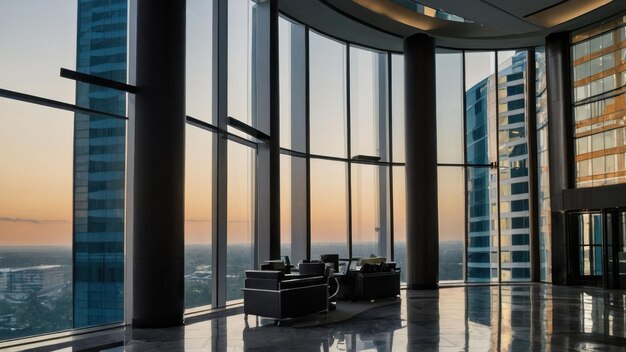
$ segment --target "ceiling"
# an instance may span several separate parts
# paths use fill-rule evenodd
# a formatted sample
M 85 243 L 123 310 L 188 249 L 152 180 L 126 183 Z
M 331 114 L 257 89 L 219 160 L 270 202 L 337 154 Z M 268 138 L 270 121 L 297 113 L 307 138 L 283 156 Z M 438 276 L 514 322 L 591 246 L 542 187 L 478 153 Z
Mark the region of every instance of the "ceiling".
M 472 21 L 473 23 L 454 22 L 426 16 L 404 7 L 390 0 L 279 0 L 280 8 L 283 13 L 324 33 L 352 42 L 377 48 L 395 51 L 402 51 L 402 39 L 416 33 L 426 33 L 434 37 L 438 46 L 455 48 L 476 49 L 497 49 L 529 47 L 543 44 L 546 36 L 551 33 L 561 31 L 570 31 L 600 21 L 605 20 L 626 11 L 626 0 L 440 0 L 417 0 L 421 4 L 459 16 Z

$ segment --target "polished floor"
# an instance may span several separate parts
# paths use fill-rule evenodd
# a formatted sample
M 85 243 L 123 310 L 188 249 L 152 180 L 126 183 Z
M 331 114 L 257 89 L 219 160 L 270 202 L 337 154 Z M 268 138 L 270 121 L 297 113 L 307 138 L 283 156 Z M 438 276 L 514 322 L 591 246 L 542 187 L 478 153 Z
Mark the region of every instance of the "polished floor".
M 624 307 L 626 291 L 579 288 L 534 284 L 527 285 L 458 287 L 442 288 L 437 291 L 402 291 L 402 302 L 369 310 L 347 321 L 324 326 L 297 328 L 286 325 L 277 327 L 269 320 L 261 319 L 258 326 L 253 316 L 245 323 L 240 307 L 208 318 L 194 317 L 183 327 L 163 329 L 119 329 L 62 341 L 20 347 L 36 351 L 151 351 L 626 351 L 626 311 Z

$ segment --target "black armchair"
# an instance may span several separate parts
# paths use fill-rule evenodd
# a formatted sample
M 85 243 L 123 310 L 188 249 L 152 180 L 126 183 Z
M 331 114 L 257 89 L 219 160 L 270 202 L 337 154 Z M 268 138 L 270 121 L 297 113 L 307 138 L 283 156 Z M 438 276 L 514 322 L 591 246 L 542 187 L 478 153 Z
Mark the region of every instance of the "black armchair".
M 321 312 L 328 312 L 328 288 L 327 279 L 323 276 L 285 276 L 281 271 L 267 271 L 247 270 L 244 292 L 244 318 L 247 319 L 248 314 L 270 318 L 274 318 L 277 326 L 282 319 L 299 317 Z

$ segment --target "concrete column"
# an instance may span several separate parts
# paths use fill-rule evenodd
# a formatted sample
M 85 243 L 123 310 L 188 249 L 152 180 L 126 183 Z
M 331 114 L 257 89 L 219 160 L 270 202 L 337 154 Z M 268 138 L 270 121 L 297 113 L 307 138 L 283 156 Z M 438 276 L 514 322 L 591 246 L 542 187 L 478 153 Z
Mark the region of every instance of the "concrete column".
M 406 182 L 407 240 L 407 266 L 406 271 L 407 289 L 428 289 L 437 288 L 439 262 L 437 168 L 435 55 L 434 39 L 424 34 L 417 34 L 404 39 L 405 87 Z
M 163 327 L 183 324 L 184 298 L 184 195 L 185 125 L 185 23 L 186 1 L 172 0 L 163 1 L 137 0 L 137 34 L 136 83 L 138 90 L 135 100 L 134 173 L 134 222 L 133 325 L 140 327 Z
M 570 37 L 568 32 L 552 33 L 546 37 L 546 68 L 549 126 L 550 190 L 552 213 L 552 276 L 554 284 L 566 284 L 568 273 L 568 257 L 566 225 L 566 221 L 564 212 L 563 195 L 564 190 L 574 186 L 574 176 L 572 118 L 572 84 L 570 72 Z

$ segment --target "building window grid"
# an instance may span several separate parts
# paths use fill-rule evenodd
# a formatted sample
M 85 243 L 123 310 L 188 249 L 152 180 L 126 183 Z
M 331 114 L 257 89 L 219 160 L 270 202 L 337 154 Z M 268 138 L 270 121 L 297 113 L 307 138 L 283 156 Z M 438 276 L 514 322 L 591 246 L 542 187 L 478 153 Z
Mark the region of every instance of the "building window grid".
M 624 123 L 626 116 L 626 96 L 623 92 L 626 85 L 626 28 L 622 18 L 601 26 L 586 29 L 572 35 L 572 69 L 574 100 L 574 125 L 576 180 L 576 187 L 592 187 L 626 182 L 626 143 Z

